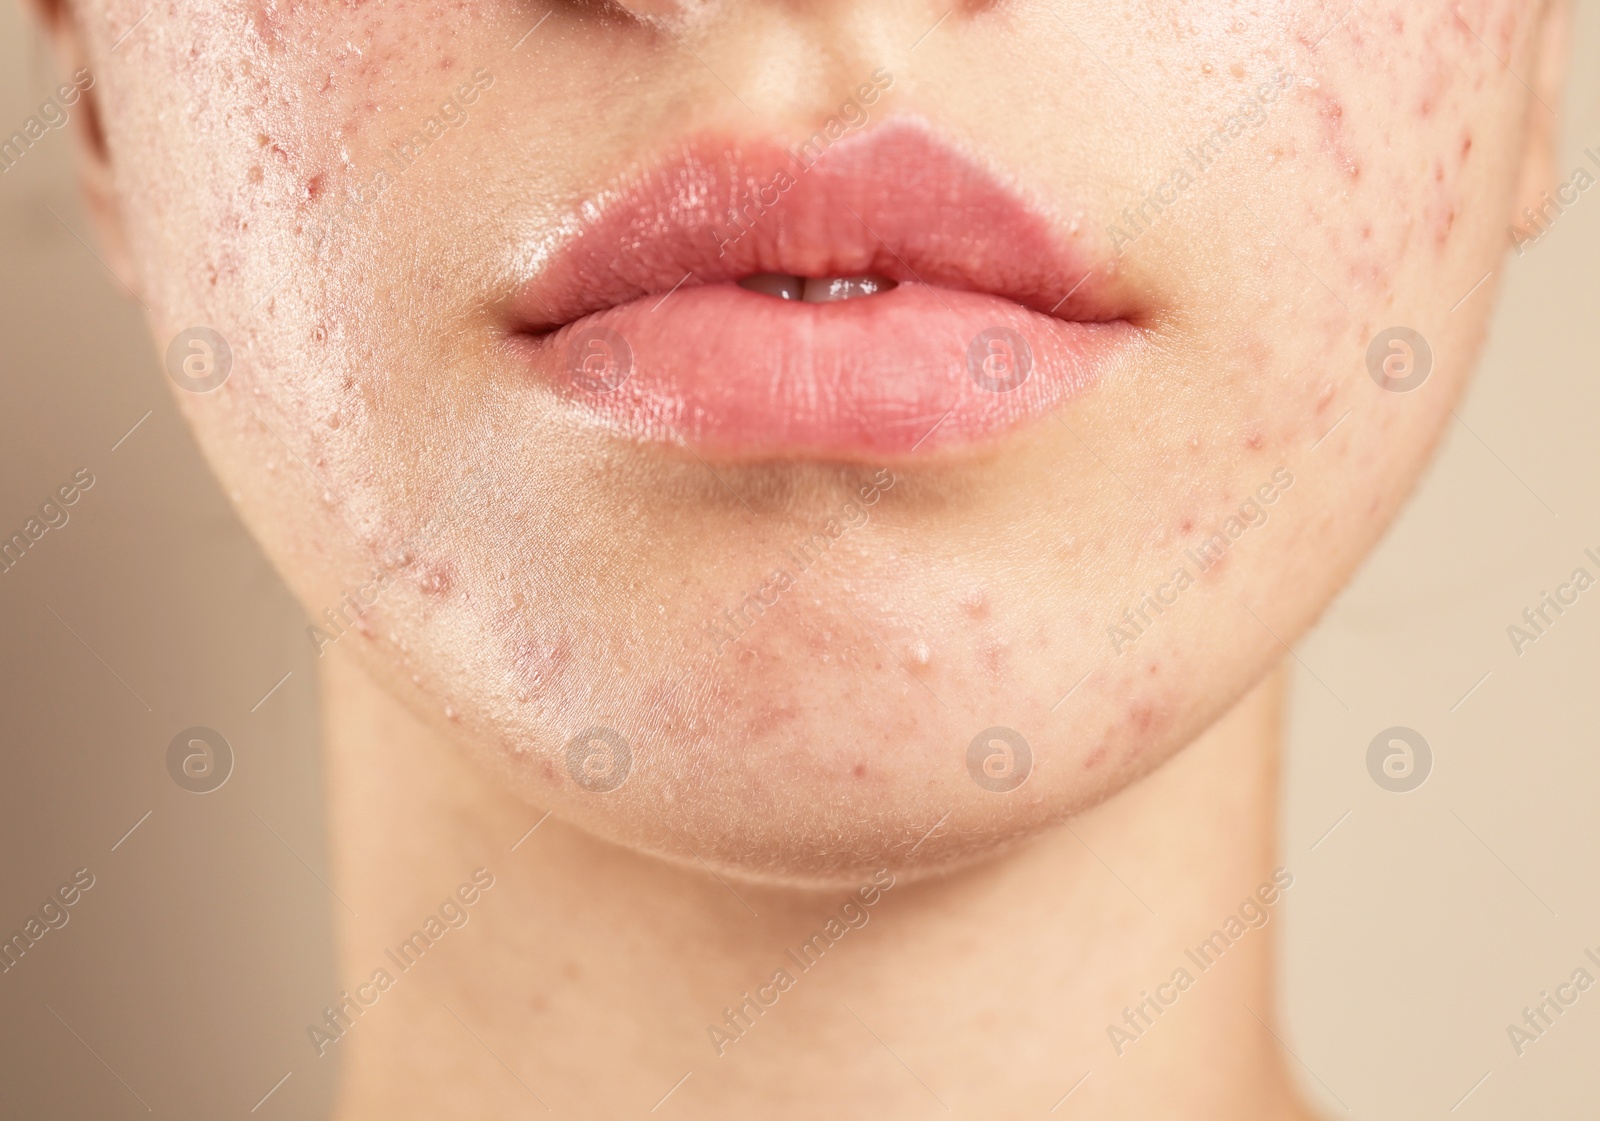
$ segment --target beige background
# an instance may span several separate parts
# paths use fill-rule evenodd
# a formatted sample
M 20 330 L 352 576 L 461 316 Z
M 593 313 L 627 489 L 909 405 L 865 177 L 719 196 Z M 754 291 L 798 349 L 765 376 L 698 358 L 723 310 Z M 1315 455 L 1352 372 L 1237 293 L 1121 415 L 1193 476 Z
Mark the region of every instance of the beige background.
M 0 536 L 7 536 L 80 467 L 97 483 L 0 583 L 0 933 L 14 930 L 78 867 L 97 878 L 70 918 L 0 980 L 0 1116 L 6 1118 L 319 1117 L 326 1108 L 336 1060 L 309 1061 L 303 1030 L 334 991 L 329 932 L 337 903 L 326 886 L 311 659 L 299 612 L 232 515 L 177 415 L 135 306 L 98 259 L 71 181 L 69 135 L 52 132 L 0 179 Z M 1522 611 L 1600 549 L 1600 188 L 1593 189 L 1495 279 L 1506 285 L 1484 363 L 1427 479 L 1391 534 L 1297 652 L 1282 861 L 1298 876 L 1280 916 L 1290 1059 L 1331 1117 L 1488 1119 L 1593 1117 L 1600 1100 L 1600 989 L 1593 990 L 1518 1058 L 1505 1028 L 1600 948 L 1600 760 L 1600 588 L 1592 591 L 1518 657 L 1505 633 Z M 33 113 L 54 81 L 41 48 L 11 5 L 0 2 L 0 135 Z M 1600 140 L 1600 0 L 1581 0 L 1561 178 Z M 207 796 L 179 790 L 164 769 L 167 741 L 194 723 L 222 729 L 238 755 L 229 783 Z M 1365 768 L 1368 741 L 1393 724 L 1419 729 L 1435 753 L 1429 781 L 1406 795 L 1379 789 Z

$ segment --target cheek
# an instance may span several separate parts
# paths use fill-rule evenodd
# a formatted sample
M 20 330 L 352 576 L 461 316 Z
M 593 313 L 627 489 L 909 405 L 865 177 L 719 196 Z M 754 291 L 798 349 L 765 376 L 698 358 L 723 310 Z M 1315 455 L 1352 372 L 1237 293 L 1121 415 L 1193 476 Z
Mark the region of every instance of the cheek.
M 1325 188 L 1307 194 L 1299 217 L 1335 265 L 1326 279 L 1338 294 L 1370 301 L 1426 271 L 1452 267 L 1468 257 L 1481 257 L 1487 243 L 1504 242 L 1506 168 L 1520 157 L 1520 109 L 1528 92 L 1500 60 L 1519 58 L 1533 29 L 1527 4 L 1498 1 L 1436 8 L 1363 7 L 1329 33 L 1317 50 L 1312 87 L 1296 92 L 1304 148 L 1298 162 L 1321 178 Z

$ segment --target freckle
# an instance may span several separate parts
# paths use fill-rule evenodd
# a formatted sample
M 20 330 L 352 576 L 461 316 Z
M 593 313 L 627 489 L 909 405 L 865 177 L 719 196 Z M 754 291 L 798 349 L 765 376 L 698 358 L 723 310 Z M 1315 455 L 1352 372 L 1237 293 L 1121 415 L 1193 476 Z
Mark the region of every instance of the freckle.
M 1159 670 L 1159 663 L 1153 662 L 1147 666 L 1147 674 L 1153 676 L 1158 674 Z
M 342 419 L 337 411 L 328 416 L 327 422 L 328 426 L 333 429 L 338 429 L 342 423 Z
M 512 598 L 513 605 L 518 608 L 524 607 L 526 603 L 526 595 L 522 592 L 518 591 L 513 593 Z
M 247 174 L 247 179 L 250 184 L 258 184 L 263 181 L 264 175 L 262 168 L 258 165 L 253 165 Z
M 1229 70 L 1230 74 L 1236 79 L 1242 79 L 1245 75 L 1245 69 L 1242 64 L 1235 62 L 1230 65 Z

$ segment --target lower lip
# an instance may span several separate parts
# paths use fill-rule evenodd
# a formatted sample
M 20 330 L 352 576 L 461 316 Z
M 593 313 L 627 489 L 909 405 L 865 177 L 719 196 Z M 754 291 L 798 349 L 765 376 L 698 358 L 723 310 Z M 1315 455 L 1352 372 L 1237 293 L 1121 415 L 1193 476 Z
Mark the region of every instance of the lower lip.
M 578 410 L 623 437 L 643 442 L 686 443 L 697 453 L 735 460 L 802 458 L 860 460 L 898 457 L 993 441 L 1093 387 L 1118 352 L 1133 344 L 1135 329 L 1127 322 L 1060 321 L 995 296 L 909 283 L 870 297 L 818 304 L 781 300 L 725 283 L 691 287 L 600 311 L 542 336 L 519 336 L 519 344 L 538 377 Z

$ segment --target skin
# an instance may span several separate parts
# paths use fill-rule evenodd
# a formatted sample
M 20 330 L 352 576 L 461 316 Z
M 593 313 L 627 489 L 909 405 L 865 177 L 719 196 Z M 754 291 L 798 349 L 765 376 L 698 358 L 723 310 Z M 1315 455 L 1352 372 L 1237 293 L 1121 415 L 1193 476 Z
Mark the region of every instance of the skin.
M 1509 223 L 1547 183 L 1561 62 L 1562 9 L 1522 0 L 1423 5 L 1292 2 L 1269 10 L 1003 4 L 943 5 L 561 5 L 524 41 L 540 14 L 524 4 L 303 5 L 177 0 L 111 49 L 144 12 L 142 0 L 43 7 L 66 69 L 90 66 L 97 79 L 79 123 L 88 196 L 112 267 L 148 307 L 157 348 L 199 323 L 227 338 L 235 363 L 220 390 L 177 395 L 225 489 L 314 619 L 381 568 L 396 575 L 331 653 L 329 753 L 355 774 L 383 774 L 402 805 L 430 780 L 467 792 L 447 810 L 369 811 L 346 824 L 345 874 L 358 880 L 379 862 L 373 837 L 469 859 L 448 823 L 553 812 L 568 870 L 615 879 L 619 906 L 662 929 L 616 953 L 686 970 L 721 879 L 746 886 L 803 929 L 806 909 L 893 866 L 924 929 L 948 923 L 975 875 L 1035 877 L 1040 889 L 1093 871 L 1057 823 L 1085 813 L 1114 832 L 1161 822 L 1174 892 L 1194 880 L 1190 909 L 1161 906 L 1170 943 L 1207 929 L 1270 871 L 1272 720 L 1249 718 L 1221 738 L 1254 775 L 1229 860 L 1183 863 L 1229 783 L 1180 756 L 1228 711 L 1273 712 L 1266 677 L 1383 532 L 1424 465 L 1477 354 Z M 987 445 L 885 464 L 895 481 L 820 564 L 719 657 L 705 626 L 768 581 L 786 546 L 836 518 L 877 467 L 799 462 L 708 465 L 690 449 L 619 441 L 580 424 L 505 353 L 501 310 L 568 215 L 639 160 L 690 133 L 803 137 L 881 66 L 896 77 L 873 119 L 915 114 L 994 165 L 1085 247 L 1116 248 L 1115 284 L 1138 295 L 1146 346 L 1052 418 Z M 1286 1085 L 1269 1039 L 1231 1059 L 1185 1060 L 1194 1109 L 1288 1109 Z M 1074 935 L 1122 1002 L 1170 968 L 1167 945 L 1121 944 L 1115 884 L 1082 898 L 1104 921 Z M 477 73 L 480 96 L 376 202 L 338 209 L 408 134 Z M 1422 333 L 1434 356 L 1428 380 L 1409 394 L 1381 390 L 1368 373 L 1368 343 L 1397 324 Z M 1028 781 L 1000 797 L 968 775 L 967 743 L 994 724 L 1017 730 L 1033 749 Z M 564 747 L 595 724 L 628 740 L 633 767 L 621 789 L 597 795 L 573 781 Z M 1282 89 L 1176 197 L 1162 184 L 1264 82 Z M 1184 557 L 1281 471 L 1293 479 L 1204 573 Z M 419 1010 L 360 1045 L 391 1057 L 439 1047 Z M 1125 613 L 1185 564 L 1195 582 L 1129 640 Z M 393 925 L 364 932 L 369 948 L 421 913 L 398 887 L 368 902 Z M 646 906 L 658 857 L 691 900 L 666 917 Z M 485 998 L 483 1015 L 541 1055 L 526 1013 Z M 725 956 L 754 970 L 789 933 L 762 928 Z M 901 947 L 976 1002 L 985 976 Z M 362 1059 L 346 1111 L 359 1117 L 387 1083 Z M 1149 1087 L 1127 1080 L 1080 1099 L 1109 1114 Z M 734 1108 L 740 1093 L 685 1088 L 682 1108 Z M 592 1089 L 595 1116 L 626 1113 L 622 1080 Z M 1267 994 L 1266 951 L 1239 964 L 1247 996 Z M 748 972 L 682 983 L 731 996 L 750 983 Z M 1060 924 L 1016 921 L 1017 940 L 1047 947 Z M 667 1083 L 683 1068 L 664 1042 L 646 1081 Z M 1171 200 L 1137 229 L 1123 217 L 1159 189 Z M 443 1062 L 410 1086 L 460 1086 L 462 1072 Z M 506 956 L 534 954 L 506 904 Z M 1069 999 L 1065 987 L 1008 979 L 1030 999 Z M 890 1096 L 874 1115 L 913 1115 L 928 1102 Z M 1104 1048 L 1103 1017 L 1088 1014 L 1072 1031 Z M 1038 1103 L 1019 1091 L 984 1117 Z M 753 1075 L 739 1092 L 776 1109 Z

